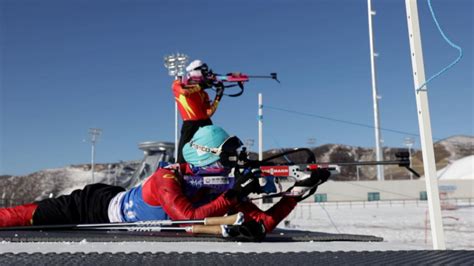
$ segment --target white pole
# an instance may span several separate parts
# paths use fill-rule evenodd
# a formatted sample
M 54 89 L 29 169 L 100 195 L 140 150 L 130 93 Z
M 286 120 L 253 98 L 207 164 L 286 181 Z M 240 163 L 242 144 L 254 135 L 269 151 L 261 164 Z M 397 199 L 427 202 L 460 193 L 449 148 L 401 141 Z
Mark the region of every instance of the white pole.
M 164 66 L 168 69 L 168 73 L 170 76 L 174 76 L 175 80 L 181 79 L 185 74 L 185 68 L 188 60 L 188 56 L 184 54 L 176 53 L 177 54 L 168 55 L 164 57 Z M 175 161 L 176 163 L 178 159 L 178 152 L 179 147 L 178 138 L 179 133 L 178 130 L 178 105 L 175 100 L 175 149 L 174 153 Z
M 376 77 L 375 62 L 375 58 L 373 37 L 372 16 L 375 15 L 375 11 L 372 11 L 371 4 L 371 0 L 368 0 L 368 17 L 369 33 L 370 53 L 371 71 L 372 83 L 373 105 L 374 118 L 375 134 L 376 158 L 377 161 L 383 161 L 383 153 L 381 145 L 381 136 L 379 116 L 378 103 L 379 98 L 377 92 Z M 383 165 L 377 165 L 377 180 L 382 181 L 384 180 L 384 170 Z
M 409 163 L 409 167 L 412 168 L 412 155 L 411 146 L 410 144 L 408 148 L 409 154 L 409 158 L 410 162 Z M 410 180 L 413 180 L 413 174 L 414 173 L 410 172 Z
M 175 149 L 174 154 L 175 162 L 177 162 L 178 158 L 178 133 L 178 122 L 179 124 L 178 117 L 178 106 L 176 100 L 175 102 Z
M 175 149 L 174 153 L 175 163 L 179 162 L 178 161 L 179 143 L 179 126 L 178 109 L 178 105 L 176 101 L 175 102 Z M 179 76 L 175 76 L 175 80 L 181 79 L 180 78 Z
M 412 168 L 412 151 L 411 149 L 414 143 L 414 139 L 410 137 L 406 137 L 404 141 L 404 144 L 407 146 L 409 154 L 409 167 Z M 413 174 L 414 173 L 410 172 L 410 180 L 414 179 L 413 178 Z
M 96 183 L 95 182 L 94 172 L 96 171 L 94 171 L 95 165 L 95 140 L 93 140 L 92 143 L 91 165 L 92 180 L 92 184 Z
M 91 166 L 92 184 L 96 183 L 95 182 L 94 172 L 95 164 L 95 145 L 98 139 L 98 138 L 102 131 L 102 129 L 98 128 L 91 128 L 89 129 L 89 133 L 91 136 L 91 141 L 92 145 L 91 152 Z
M 258 143 L 259 141 L 258 148 L 258 157 L 260 161 L 263 160 L 263 104 L 262 93 L 259 93 L 258 96 Z
M 15 194 L 17 193 L 13 192 L 10 197 L 10 199 L 9 206 L 6 207 L 9 207 L 17 205 L 16 202 L 12 202 L 14 201 Z
M 438 181 L 436 175 L 436 169 L 429 109 L 427 92 L 426 88 L 420 89 L 425 80 L 424 64 L 423 57 L 418 15 L 417 4 L 416 0 L 405 0 L 407 16 L 408 31 L 410 44 L 411 56 L 417 107 L 418 118 L 424 170 L 430 217 L 431 230 L 433 242 L 433 248 L 442 250 L 446 249 L 445 245 L 444 232 L 441 214 L 438 186 Z
M 258 146 L 258 160 L 261 161 L 263 160 L 263 98 L 262 93 L 259 93 L 258 96 Z M 259 199 L 261 200 L 258 200 L 258 205 L 260 209 L 263 209 L 263 199 Z

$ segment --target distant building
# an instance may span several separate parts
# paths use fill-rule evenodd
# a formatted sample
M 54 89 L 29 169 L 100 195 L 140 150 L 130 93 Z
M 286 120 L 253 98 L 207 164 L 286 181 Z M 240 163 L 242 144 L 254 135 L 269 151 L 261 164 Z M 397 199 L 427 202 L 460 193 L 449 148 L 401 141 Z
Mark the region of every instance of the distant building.
M 320 186 L 314 196 L 306 199 L 306 202 L 361 201 L 396 200 L 427 200 L 426 184 L 424 180 L 391 180 L 389 181 L 329 181 Z M 444 197 L 464 199 L 470 199 L 474 198 L 474 180 L 456 180 L 439 180 L 439 191 Z
M 139 149 L 143 150 L 144 153 L 144 157 L 139 166 L 132 176 L 131 181 L 128 187 L 132 187 L 138 184 L 142 181 L 149 176 L 154 173 L 159 166 L 160 162 L 174 162 L 174 149 L 175 145 L 171 142 L 162 142 L 154 141 L 156 142 L 149 141 L 145 142 L 139 143 Z

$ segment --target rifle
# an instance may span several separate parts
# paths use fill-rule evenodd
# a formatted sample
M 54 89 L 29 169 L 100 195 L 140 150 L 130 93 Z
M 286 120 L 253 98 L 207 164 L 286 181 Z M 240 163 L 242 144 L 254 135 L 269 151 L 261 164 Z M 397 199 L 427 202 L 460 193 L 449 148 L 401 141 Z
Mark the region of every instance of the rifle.
M 331 172 L 331 175 L 340 174 L 340 167 L 349 166 L 374 165 L 397 165 L 405 168 L 414 174 L 418 177 L 421 177 L 415 170 L 410 167 L 410 163 L 409 152 L 405 151 L 397 152 L 395 155 L 397 160 L 377 161 L 336 162 L 327 162 L 317 163 L 313 152 L 306 148 L 298 148 L 278 154 L 261 161 L 250 161 L 244 148 L 239 156 L 238 163 L 242 168 L 250 168 L 260 170 L 262 174 L 262 177 L 269 177 L 276 178 L 276 182 L 279 187 L 279 192 L 273 194 L 274 190 L 259 198 L 253 198 L 255 199 L 277 197 L 291 194 L 282 191 L 282 187 L 279 181 L 281 179 L 291 179 L 297 182 L 311 177 L 312 172 L 319 168 L 326 169 Z M 290 161 L 286 163 L 275 163 L 270 161 L 283 157 L 289 158 L 286 156 L 298 152 L 305 152 L 308 156 L 305 163 L 296 164 Z M 309 194 L 302 198 L 305 198 L 310 195 L 316 190 L 317 186 L 326 181 L 323 181 L 316 185 L 311 189 Z
M 264 163 L 281 156 L 286 155 L 304 150 L 306 150 L 312 153 L 309 149 L 304 148 L 302 149 L 297 149 L 293 150 L 280 154 L 270 157 L 263 161 L 256 164 L 255 162 L 248 162 L 253 166 L 261 164 L 258 166 L 263 173 L 270 174 L 276 176 L 289 176 L 292 174 L 296 177 L 296 170 L 301 171 L 313 171 L 319 168 L 327 169 L 331 171 L 335 174 L 340 172 L 340 166 L 351 166 L 374 165 L 397 165 L 401 167 L 404 167 L 418 177 L 421 177 L 415 170 L 410 167 L 409 153 L 404 151 L 402 152 L 398 152 L 394 155 L 398 158 L 396 160 L 378 161 L 367 161 L 345 162 L 327 162 L 317 163 L 314 161 L 310 163 L 300 164 L 289 163 L 285 165 L 286 164 L 281 164 L 277 165 L 272 163 L 268 164 Z M 314 154 L 313 156 L 310 158 L 314 158 Z
M 418 173 L 410 167 L 410 162 L 409 153 L 405 151 L 396 153 L 397 160 L 377 161 L 335 162 L 316 162 L 314 153 L 309 148 L 297 148 L 271 156 L 261 161 L 249 159 L 249 154 L 244 146 L 238 155 L 231 155 L 225 160 L 236 163 L 234 171 L 252 172 L 259 173 L 256 177 L 258 177 L 261 189 L 261 194 L 266 194 L 259 198 L 268 198 L 284 196 L 303 196 L 295 193 L 283 192 L 281 181 L 290 179 L 295 182 L 302 181 L 311 177 L 312 172 L 318 169 L 325 169 L 331 172 L 331 175 L 336 175 L 341 173 L 340 167 L 366 165 L 396 165 L 407 168 L 411 172 L 420 177 Z M 218 174 L 200 173 L 195 176 L 184 177 L 184 183 L 186 191 L 198 190 L 202 188 L 208 188 L 219 194 L 233 187 L 235 180 L 235 172 L 230 173 L 232 174 L 222 176 Z M 305 160 L 300 163 L 295 163 L 288 159 L 292 154 L 300 152 L 306 154 Z M 309 194 L 303 198 L 313 194 L 319 184 L 320 186 L 325 180 L 313 186 L 309 191 Z M 286 158 L 287 162 L 281 162 L 281 158 Z
M 243 94 L 244 90 L 244 83 L 250 81 L 250 79 L 259 78 L 269 79 L 273 79 L 279 83 L 280 83 L 277 77 L 277 73 L 270 73 L 270 75 L 249 75 L 238 72 L 231 73 L 225 74 L 227 75 L 215 74 L 212 70 L 208 70 L 203 76 L 198 78 L 194 77 L 190 77 L 183 82 L 186 84 L 205 84 L 204 87 L 209 88 L 216 87 L 229 88 L 238 86 L 241 90 L 239 92 L 231 94 L 225 94 L 226 96 L 233 97 L 237 97 Z

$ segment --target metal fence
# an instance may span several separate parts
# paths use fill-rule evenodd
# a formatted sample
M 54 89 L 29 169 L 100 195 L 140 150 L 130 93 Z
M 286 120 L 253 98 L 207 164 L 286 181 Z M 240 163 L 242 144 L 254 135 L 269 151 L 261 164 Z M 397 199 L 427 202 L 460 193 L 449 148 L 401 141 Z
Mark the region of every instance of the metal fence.
M 2 208 L 14 206 L 25 204 L 28 203 L 22 200 L 16 199 L 11 199 L 3 198 L 5 199 L 0 199 L 0 208 Z
M 402 199 L 400 200 L 388 200 L 366 201 L 338 201 L 316 202 L 302 202 L 297 205 L 293 211 L 292 214 L 311 211 L 311 209 L 317 206 L 334 208 L 338 209 L 339 208 L 343 209 L 352 208 L 384 208 L 394 206 L 401 207 L 399 206 L 406 207 L 422 207 L 427 206 L 428 203 L 427 200 L 413 199 Z M 441 200 L 441 209 L 446 210 L 456 209 L 459 207 L 474 207 L 474 198 L 451 198 L 447 199 Z M 273 203 L 268 202 L 268 203 L 259 204 L 255 202 L 258 205 L 264 210 L 270 209 L 276 201 L 271 202 Z
M 400 200 L 389 200 L 367 201 L 342 201 L 320 202 L 302 202 L 298 204 L 298 208 L 304 208 L 304 206 L 322 205 L 324 207 L 329 206 L 338 208 L 367 207 L 384 207 L 396 205 L 397 206 L 413 205 L 418 206 L 427 204 L 426 200 L 413 199 L 409 200 L 404 199 Z M 471 207 L 474 206 L 474 198 L 448 198 L 450 199 L 441 200 L 441 205 L 458 206 L 467 206 Z M 0 208 L 15 206 L 20 205 L 28 203 L 20 199 L 9 199 L 5 198 L 0 200 Z M 275 203 L 264 204 L 264 209 L 273 205 Z
M 339 208 L 339 207 L 343 208 L 362 207 L 377 207 L 398 206 L 402 205 L 403 206 L 407 205 L 414 206 L 427 205 L 427 200 L 413 199 L 401 199 L 399 200 L 388 200 L 366 201 L 338 201 L 316 202 L 304 202 L 297 204 L 300 206 L 312 205 L 319 204 L 323 206 L 329 206 Z M 450 198 L 441 200 L 441 205 L 446 204 L 458 206 L 474 206 L 474 198 Z

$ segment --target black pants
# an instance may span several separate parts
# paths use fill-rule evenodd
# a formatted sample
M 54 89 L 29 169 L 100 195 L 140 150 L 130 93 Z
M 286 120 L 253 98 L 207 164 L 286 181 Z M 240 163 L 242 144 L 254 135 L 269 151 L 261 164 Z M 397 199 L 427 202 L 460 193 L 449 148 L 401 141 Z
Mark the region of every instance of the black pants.
M 180 163 L 185 163 L 186 161 L 184 160 L 182 150 L 185 144 L 189 142 L 198 129 L 203 126 L 212 125 L 212 121 L 209 119 L 205 119 L 207 120 L 184 121 L 182 125 L 181 132 L 181 134 L 178 147 L 178 157 L 177 162 Z
M 46 199 L 39 202 L 33 217 L 33 225 L 39 225 L 64 224 L 109 223 L 108 212 L 108 205 L 112 198 L 126 189 L 121 187 L 102 184 L 92 184 L 86 186 L 81 190 L 75 190 L 69 195 L 64 195 L 57 198 Z

